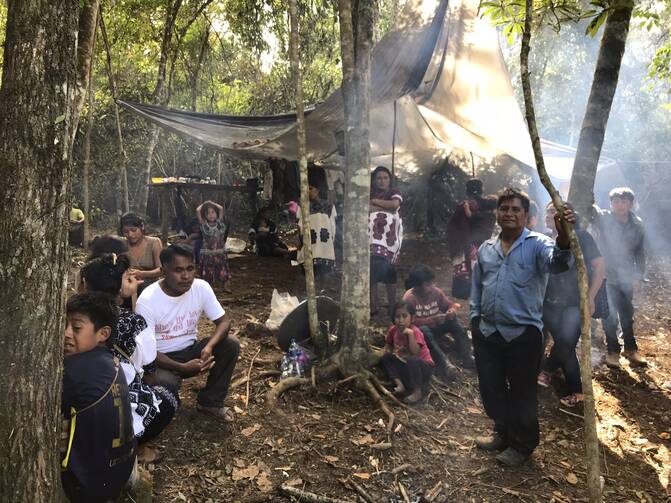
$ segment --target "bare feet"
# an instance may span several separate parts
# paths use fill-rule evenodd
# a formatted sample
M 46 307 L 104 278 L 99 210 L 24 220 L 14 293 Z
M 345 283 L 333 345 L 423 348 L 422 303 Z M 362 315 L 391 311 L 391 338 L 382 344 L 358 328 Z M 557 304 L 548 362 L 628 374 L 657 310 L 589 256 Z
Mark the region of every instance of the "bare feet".
M 139 463 L 148 464 L 155 464 L 160 461 L 161 457 L 157 451 L 146 444 L 142 444 L 137 447 L 137 459 Z
M 394 380 L 395 387 L 393 391 L 394 394 L 399 395 L 400 395 L 406 392 L 406 388 L 405 387 L 400 380 Z

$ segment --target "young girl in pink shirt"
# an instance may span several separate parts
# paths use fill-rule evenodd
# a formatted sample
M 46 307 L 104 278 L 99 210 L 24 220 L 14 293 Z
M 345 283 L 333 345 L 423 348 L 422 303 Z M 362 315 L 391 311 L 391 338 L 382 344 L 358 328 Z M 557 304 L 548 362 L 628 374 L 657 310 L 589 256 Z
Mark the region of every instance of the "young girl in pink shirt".
M 395 386 L 394 393 L 401 395 L 406 394 L 405 403 L 417 403 L 422 399 L 424 389 L 430 381 L 435 366 L 421 330 L 413 324 L 415 312 L 414 306 L 408 302 L 400 301 L 394 307 L 394 325 L 389 329 L 386 339 L 386 352 L 382 359 L 382 363 Z

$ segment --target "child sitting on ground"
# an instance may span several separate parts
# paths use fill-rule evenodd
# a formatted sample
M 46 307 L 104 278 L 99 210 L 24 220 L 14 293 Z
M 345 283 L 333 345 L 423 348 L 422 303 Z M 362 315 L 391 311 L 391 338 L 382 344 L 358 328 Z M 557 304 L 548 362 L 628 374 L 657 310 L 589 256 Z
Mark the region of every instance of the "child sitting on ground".
M 64 451 L 61 476 L 63 488 L 70 501 L 77 502 L 106 501 L 116 500 L 130 476 L 134 466 L 136 444 L 133 430 L 128 390 L 124 376 L 109 350 L 117 323 L 118 311 L 111 296 L 96 292 L 76 294 L 68 300 L 66 311 L 67 318 L 64 341 L 64 369 L 61 411 L 66 422 Z
M 394 307 L 394 325 L 389 329 L 386 339 L 385 353 L 382 362 L 389 376 L 393 381 L 395 385 L 394 393 L 399 394 L 409 393 L 405 398 L 405 402 L 413 404 L 420 401 L 423 396 L 423 390 L 430 381 L 434 368 L 434 363 L 421 330 L 413 324 L 415 312 L 414 306 L 408 302 L 400 301 Z

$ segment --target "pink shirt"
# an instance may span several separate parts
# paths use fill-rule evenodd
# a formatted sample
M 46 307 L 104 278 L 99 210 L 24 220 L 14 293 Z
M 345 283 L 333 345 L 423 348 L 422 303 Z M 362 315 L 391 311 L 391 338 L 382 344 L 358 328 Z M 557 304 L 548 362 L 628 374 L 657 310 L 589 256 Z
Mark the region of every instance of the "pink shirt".
M 407 290 L 402 300 L 409 303 L 414 306 L 416 311 L 415 324 L 420 326 L 425 325 L 431 327 L 438 325 L 435 321 L 428 321 L 429 318 L 441 313 L 445 313 L 453 304 L 442 290 L 435 286 L 430 286 L 424 297 L 417 296 L 414 289 Z
M 385 341 L 388 346 L 392 346 L 395 350 L 401 348 L 409 348 L 408 340 L 408 336 L 404 334 L 394 325 L 389 328 L 389 330 Z M 412 324 L 409 328 L 413 331 L 416 341 L 419 346 L 419 352 L 416 356 L 420 359 L 425 361 L 431 365 L 434 365 L 430 352 L 426 344 L 422 331 L 416 326 Z

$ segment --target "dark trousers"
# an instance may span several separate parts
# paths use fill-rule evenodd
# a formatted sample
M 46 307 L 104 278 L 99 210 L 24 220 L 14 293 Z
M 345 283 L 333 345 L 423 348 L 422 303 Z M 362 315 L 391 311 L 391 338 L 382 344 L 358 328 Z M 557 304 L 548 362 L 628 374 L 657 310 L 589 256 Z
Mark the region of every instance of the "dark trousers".
M 553 337 L 553 345 L 549 355 L 542 365 L 543 369 L 549 372 L 553 372 L 560 368 L 563 370 L 567 385 L 569 394 L 582 392 L 579 363 L 576 353 L 576 347 L 581 334 L 581 323 L 580 308 L 576 306 L 561 306 L 548 304 L 544 306 L 543 319 L 545 325 Z
M 456 317 L 452 319 L 447 319 L 441 324 L 433 327 L 429 327 L 425 325 L 419 327 L 423 333 L 426 339 L 431 339 L 434 341 L 433 345 L 438 346 L 437 341 L 447 333 L 451 333 L 454 339 L 456 345 L 457 351 L 460 356 L 471 357 L 471 347 L 466 332 Z M 433 348 L 429 346 L 429 348 L 433 356 Z M 427 340 L 427 347 L 429 344 Z
M 634 351 L 638 349 L 634 335 L 633 326 L 634 322 L 633 289 L 633 285 L 624 285 L 607 283 L 607 291 L 609 307 L 609 315 L 607 319 L 602 320 L 603 328 L 606 336 L 607 348 L 608 352 L 615 352 L 619 353 L 621 348 L 617 334 L 618 324 L 621 326 L 624 343 L 624 349 Z
M 538 329 L 530 326 L 523 334 L 509 342 L 505 341 L 498 331 L 486 338 L 479 330 L 473 331 L 473 343 L 481 396 L 485 410 L 489 417 L 494 420 L 496 433 L 511 447 L 524 454 L 530 454 L 539 443 L 539 431 L 537 395 L 537 377 L 543 350 L 542 335 Z
M 427 347 L 435 364 L 435 369 L 438 376 L 446 376 L 448 373 L 448 369 L 453 367 L 452 363 L 449 360 L 436 340 L 432 331 L 426 326 L 424 325 L 419 328 L 423 333 Z
M 198 394 L 197 400 L 200 405 L 208 407 L 223 407 L 224 400 L 227 395 L 229 386 L 240 351 L 240 343 L 236 337 L 228 335 L 228 337 L 218 343 L 213 349 L 213 354 L 215 362 L 214 366 L 210 369 L 206 385 Z M 178 362 L 183 363 L 199 358 L 202 350 L 210 339 L 209 337 L 197 341 L 190 347 L 175 352 L 165 353 L 168 357 Z M 164 385 L 179 389 L 182 378 L 169 370 L 159 368 L 156 373 L 157 385 Z
M 382 359 L 382 363 L 391 379 L 400 379 L 406 389 L 410 391 L 414 391 L 418 388 L 424 388 L 430 381 L 434 367 L 427 362 L 415 356 L 409 356 L 404 362 L 391 353 L 385 353 Z
M 160 397 L 161 401 L 158 412 L 146 427 L 142 436 L 137 439 L 139 444 L 142 444 L 156 438 L 168 425 L 174 416 L 180 404 L 178 390 L 164 383 L 164 384 L 151 387 L 154 393 Z

